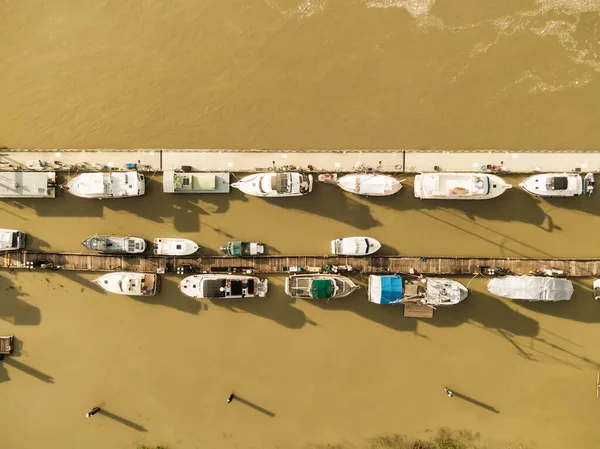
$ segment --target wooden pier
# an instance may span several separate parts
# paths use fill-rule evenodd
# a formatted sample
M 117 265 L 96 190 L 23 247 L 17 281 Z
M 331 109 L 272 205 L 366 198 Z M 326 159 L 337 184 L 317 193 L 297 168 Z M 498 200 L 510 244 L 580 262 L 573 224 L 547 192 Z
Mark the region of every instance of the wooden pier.
M 85 253 L 58 253 L 23 251 L 5 253 L 0 259 L 0 268 L 29 269 L 47 268 L 74 271 L 108 272 L 113 271 L 125 271 L 158 273 L 223 272 L 248 269 L 258 273 L 283 273 L 300 269 L 311 271 L 330 270 L 332 266 L 338 266 L 340 272 L 344 272 L 346 266 L 352 267 L 352 272 L 373 273 L 416 273 L 430 275 L 444 275 L 455 276 L 479 274 L 484 267 L 505 269 L 515 274 L 530 274 L 530 272 L 551 270 L 565 276 L 578 277 L 586 277 L 597 276 L 600 272 L 600 259 L 548 259 L 514 258 L 423 257 L 393 256 L 349 257 L 325 256 L 266 256 L 246 258 L 240 258 L 221 256 L 201 257 L 127 256 L 104 255 Z

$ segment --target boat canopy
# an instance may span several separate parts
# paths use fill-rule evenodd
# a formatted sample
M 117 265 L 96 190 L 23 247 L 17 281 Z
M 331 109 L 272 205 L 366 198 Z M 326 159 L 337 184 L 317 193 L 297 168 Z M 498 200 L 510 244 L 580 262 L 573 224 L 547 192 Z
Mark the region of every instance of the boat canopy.
M 402 303 L 403 295 L 403 280 L 401 276 L 397 275 L 384 275 L 382 276 L 374 275 L 369 276 L 369 301 L 380 304 L 395 304 Z
M 499 296 L 511 299 L 518 299 L 536 301 L 551 301 L 570 300 L 574 290 L 572 283 L 568 280 L 549 277 L 529 276 L 506 276 L 493 279 L 488 283 L 488 290 L 492 293 Z
M 312 281 L 310 290 L 311 296 L 315 299 L 327 299 L 333 297 L 333 284 L 331 280 L 327 279 L 316 279 Z
M 548 190 L 566 190 L 568 187 L 568 177 L 566 176 L 555 176 L 548 179 L 548 181 L 547 186 Z

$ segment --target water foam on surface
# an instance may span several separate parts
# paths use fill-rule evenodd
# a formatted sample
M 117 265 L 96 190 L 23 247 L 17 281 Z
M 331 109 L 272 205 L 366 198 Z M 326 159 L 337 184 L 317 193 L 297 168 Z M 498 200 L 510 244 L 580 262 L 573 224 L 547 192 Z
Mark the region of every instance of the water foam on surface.
M 323 11 L 326 0 L 299 0 L 296 6 L 292 7 L 282 7 L 278 1 L 279 0 L 265 0 L 265 3 L 270 7 L 278 12 L 283 16 L 287 18 L 296 18 L 303 19 L 308 18 L 319 12 Z

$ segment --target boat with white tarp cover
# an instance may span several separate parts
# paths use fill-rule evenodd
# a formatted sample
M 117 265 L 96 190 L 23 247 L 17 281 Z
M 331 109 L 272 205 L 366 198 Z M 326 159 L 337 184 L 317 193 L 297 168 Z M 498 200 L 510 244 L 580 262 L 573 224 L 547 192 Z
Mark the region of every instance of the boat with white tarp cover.
M 550 277 L 534 276 L 505 276 L 490 280 L 487 287 L 490 292 L 495 295 L 510 299 L 517 299 L 533 301 L 557 301 L 570 300 L 573 294 L 574 290 L 571 280 Z

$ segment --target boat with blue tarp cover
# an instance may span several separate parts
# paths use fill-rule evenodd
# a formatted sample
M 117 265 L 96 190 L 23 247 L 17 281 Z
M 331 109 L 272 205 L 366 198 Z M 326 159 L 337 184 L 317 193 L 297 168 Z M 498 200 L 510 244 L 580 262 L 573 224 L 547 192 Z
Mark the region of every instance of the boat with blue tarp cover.
M 359 288 L 353 281 L 346 277 L 340 275 L 328 274 L 295 274 L 290 276 L 286 279 L 285 286 L 285 293 L 294 298 L 317 299 L 328 299 L 345 297 Z
M 458 304 L 468 297 L 469 291 L 464 285 L 457 281 L 445 278 L 428 278 L 424 277 L 414 278 L 403 277 L 399 275 L 396 274 L 392 275 L 373 275 L 369 276 L 368 297 L 370 302 L 387 305 L 389 304 L 419 303 L 424 305 L 439 306 L 449 306 Z

